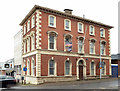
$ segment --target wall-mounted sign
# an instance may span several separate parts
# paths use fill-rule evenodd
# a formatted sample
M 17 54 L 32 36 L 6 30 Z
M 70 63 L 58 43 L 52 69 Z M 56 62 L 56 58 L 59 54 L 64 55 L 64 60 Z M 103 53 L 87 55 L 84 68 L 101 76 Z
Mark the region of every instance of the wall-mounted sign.
M 23 71 L 27 71 L 27 68 L 25 67 L 24 66 Z
M 9 64 L 5 64 L 4 66 L 5 68 L 9 68 Z

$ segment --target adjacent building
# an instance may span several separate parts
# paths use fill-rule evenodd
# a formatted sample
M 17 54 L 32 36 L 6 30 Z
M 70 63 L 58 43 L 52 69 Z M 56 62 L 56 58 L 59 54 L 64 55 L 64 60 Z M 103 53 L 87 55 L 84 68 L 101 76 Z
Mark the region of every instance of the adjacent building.
M 4 62 L 1 62 L 0 65 L 0 73 L 1 75 L 5 75 L 14 76 L 14 71 L 15 73 L 14 66 L 14 59 L 10 59 Z
M 22 21 L 20 24 L 22 27 L 22 59 L 23 57 L 22 64 L 22 69 L 27 67 L 27 71 L 22 71 L 22 76 L 24 76 L 24 81 L 25 79 L 26 83 L 37 84 L 45 82 L 58 81 L 62 81 L 79 80 L 98 77 L 100 76 L 100 69 L 102 69 L 102 77 L 107 77 L 111 75 L 111 60 L 110 39 L 110 29 L 114 27 L 102 23 L 91 20 L 84 18 L 78 16 L 72 15 L 72 10 L 68 9 L 65 9 L 64 12 L 59 11 L 48 8 L 35 5 Z M 101 60 L 102 65 L 100 68 L 100 61 Z
M 14 68 L 15 66 L 16 76 L 15 74 L 16 79 L 21 79 L 21 72 L 22 58 L 22 30 L 20 30 L 14 37 Z

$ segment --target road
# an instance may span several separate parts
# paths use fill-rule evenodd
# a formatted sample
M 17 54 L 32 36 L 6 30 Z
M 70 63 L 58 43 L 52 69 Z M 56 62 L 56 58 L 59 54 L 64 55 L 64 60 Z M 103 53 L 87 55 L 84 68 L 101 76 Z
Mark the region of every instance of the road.
M 87 90 L 85 91 L 89 91 L 86 89 L 101 89 L 99 90 L 102 91 L 105 89 L 111 89 L 113 91 L 112 89 L 117 90 L 119 85 L 120 85 L 119 82 L 120 84 L 120 80 L 116 79 L 105 79 L 99 80 L 101 79 L 97 80 L 93 80 L 83 81 L 78 81 L 64 82 L 51 83 L 47 83 L 39 85 L 21 85 L 10 88 L 13 89 L 72 89 L 70 90 L 77 89 L 85 89 Z

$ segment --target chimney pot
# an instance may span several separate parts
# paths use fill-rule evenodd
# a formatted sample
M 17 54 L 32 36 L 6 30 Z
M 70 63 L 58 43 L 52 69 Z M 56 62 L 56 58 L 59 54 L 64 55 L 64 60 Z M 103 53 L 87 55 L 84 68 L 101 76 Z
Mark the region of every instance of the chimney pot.
M 68 9 L 64 9 L 65 13 L 70 14 L 72 14 L 72 11 L 74 10 Z

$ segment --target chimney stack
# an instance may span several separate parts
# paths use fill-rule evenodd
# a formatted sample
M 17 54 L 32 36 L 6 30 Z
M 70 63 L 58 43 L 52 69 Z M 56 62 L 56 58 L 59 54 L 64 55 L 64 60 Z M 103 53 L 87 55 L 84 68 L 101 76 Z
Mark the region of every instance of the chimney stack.
M 64 9 L 65 13 L 70 14 L 72 14 L 72 11 L 74 10 L 68 9 Z

